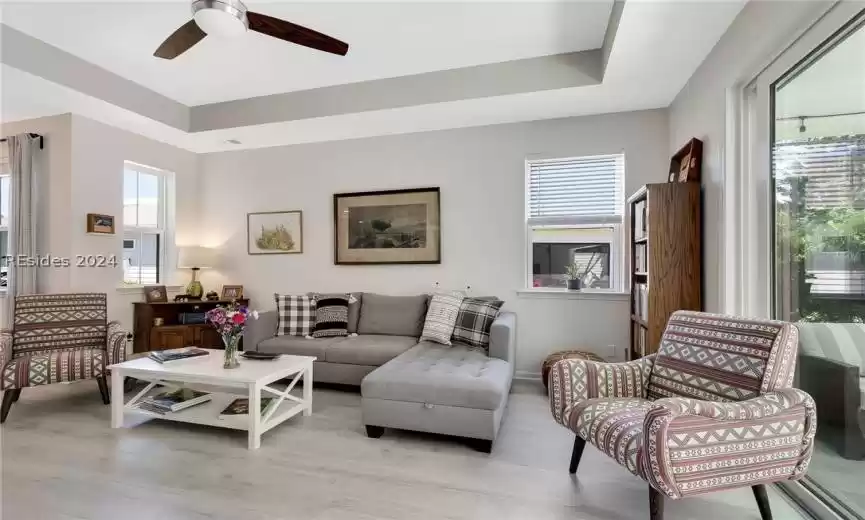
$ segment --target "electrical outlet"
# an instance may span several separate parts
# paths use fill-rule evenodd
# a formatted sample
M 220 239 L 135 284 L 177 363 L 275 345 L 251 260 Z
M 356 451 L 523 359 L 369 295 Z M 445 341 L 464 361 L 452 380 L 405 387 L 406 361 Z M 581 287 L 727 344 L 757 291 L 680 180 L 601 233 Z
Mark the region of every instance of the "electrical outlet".
M 607 352 L 606 356 L 603 356 L 609 361 L 616 361 L 617 359 L 617 348 L 615 344 L 611 344 L 607 345 Z

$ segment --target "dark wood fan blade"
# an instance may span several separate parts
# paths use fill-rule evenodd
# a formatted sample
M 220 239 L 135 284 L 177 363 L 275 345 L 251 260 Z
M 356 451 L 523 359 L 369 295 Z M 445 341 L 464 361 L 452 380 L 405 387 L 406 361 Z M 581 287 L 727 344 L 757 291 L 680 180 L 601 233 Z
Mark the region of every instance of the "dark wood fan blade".
M 155 52 L 154 56 L 165 59 L 173 59 L 185 52 L 195 45 L 205 37 L 206 33 L 200 29 L 194 20 L 190 20 L 171 35 L 163 42 Z
M 246 14 L 248 19 L 250 29 L 282 40 L 330 53 L 344 56 L 348 51 L 349 45 L 341 41 L 310 29 L 279 19 L 258 13 L 248 11 Z

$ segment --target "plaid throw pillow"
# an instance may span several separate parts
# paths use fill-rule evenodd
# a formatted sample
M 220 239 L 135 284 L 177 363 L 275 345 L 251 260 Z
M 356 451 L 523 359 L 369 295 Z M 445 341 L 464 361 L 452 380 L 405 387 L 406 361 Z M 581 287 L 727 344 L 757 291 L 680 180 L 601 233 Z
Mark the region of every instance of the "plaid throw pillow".
M 312 297 L 304 295 L 295 296 L 291 295 L 284 295 L 274 294 L 278 313 L 277 336 L 287 335 L 296 336 L 309 336 L 313 331 L 315 324 L 315 302 Z
M 312 336 L 318 338 L 341 336 L 347 336 L 348 318 L 349 295 L 345 294 L 315 295 L 315 329 Z
M 451 345 L 451 338 L 463 298 L 461 295 L 449 294 L 435 294 L 432 298 L 427 312 L 421 337 L 420 340 L 427 340 L 446 345 Z
M 499 300 L 488 300 L 476 298 L 467 298 L 462 301 L 453 332 L 452 341 L 486 349 L 489 347 L 491 325 L 499 313 L 500 309 L 504 302 Z

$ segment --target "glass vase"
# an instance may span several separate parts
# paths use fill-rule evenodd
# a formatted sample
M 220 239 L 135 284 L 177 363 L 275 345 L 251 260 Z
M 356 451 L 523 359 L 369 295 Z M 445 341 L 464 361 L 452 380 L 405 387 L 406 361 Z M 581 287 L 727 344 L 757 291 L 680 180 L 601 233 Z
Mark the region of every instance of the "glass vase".
M 223 335 L 222 338 L 224 345 L 224 363 L 223 367 L 226 369 L 238 368 L 240 365 L 238 358 L 238 346 L 241 335 L 228 336 L 230 335 Z

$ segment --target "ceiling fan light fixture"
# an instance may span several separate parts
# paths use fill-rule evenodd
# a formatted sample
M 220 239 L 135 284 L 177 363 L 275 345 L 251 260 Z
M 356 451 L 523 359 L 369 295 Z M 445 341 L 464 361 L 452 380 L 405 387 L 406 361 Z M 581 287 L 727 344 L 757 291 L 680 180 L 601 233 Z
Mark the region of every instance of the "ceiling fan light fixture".
M 246 6 L 238 0 L 197 0 L 192 5 L 193 17 L 196 23 L 206 34 L 221 37 L 232 37 L 241 35 L 248 30 L 248 21 L 246 15 Z

